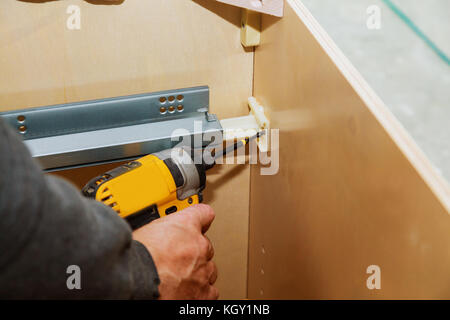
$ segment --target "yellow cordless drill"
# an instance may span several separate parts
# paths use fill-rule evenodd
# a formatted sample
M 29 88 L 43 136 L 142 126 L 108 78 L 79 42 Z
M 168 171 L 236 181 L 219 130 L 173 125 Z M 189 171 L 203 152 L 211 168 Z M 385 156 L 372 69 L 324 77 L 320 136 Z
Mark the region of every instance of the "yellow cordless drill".
M 156 219 L 176 212 L 198 203 L 202 203 L 202 192 L 206 185 L 206 171 L 214 166 L 216 159 L 247 144 L 251 140 L 257 138 L 264 133 L 259 133 L 251 138 L 246 138 L 215 154 L 212 158 L 212 164 L 206 164 L 203 160 L 201 164 L 194 164 L 194 157 L 189 148 L 178 147 L 145 156 L 139 159 L 120 166 L 93 179 L 82 189 L 82 193 L 86 196 L 97 200 L 112 208 L 123 218 L 127 220 L 132 228 L 136 229 Z

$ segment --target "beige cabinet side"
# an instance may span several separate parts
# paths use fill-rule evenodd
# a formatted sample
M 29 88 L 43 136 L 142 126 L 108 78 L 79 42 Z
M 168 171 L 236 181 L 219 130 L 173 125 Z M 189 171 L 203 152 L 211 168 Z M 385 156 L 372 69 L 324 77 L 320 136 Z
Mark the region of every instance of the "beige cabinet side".
M 263 16 L 261 42 L 255 53 L 255 95 L 266 108 L 274 128 L 280 128 L 280 169 L 277 175 L 261 176 L 258 166 L 251 169 L 249 268 L 249 298 L 388 298 L 450 298 L 450 238 L 449 187 L 437 174 L 406 133 L 300 2 L 296 0 L 287 0 L 284 19 Z M 381 290 L 367 288 L 368 268 L 375 265 L 381 270 Z
M 1 0 L 0 8 L 0 111 L 40 106 L 203 85 L 209 85 L 211 92 L 211 111 L 221 118 L 243 115 L 248 112 L 246 99 L 252 94 L 253 52 L 244 50 L 240 43 L 240 27 L 241 9 L 217 2 L 206 0 L 187 1 L 169 0 L 142 1 L 124 0 L 110 5 L 103 1 L 31 1 Z M 207 188 L 204 201 L 213 205 L 217 215 L 216 221 L 208 234 L 216 246 L 216 259 L 220 272 L 218 283 L 222 298 L 242 298 L 246 297 L 248 222 L 248 201 L 249 168 L 241 166 L 216 168 L 208 178 L 215 189 Z M 80 186 L 105 168 L 92 167 L 63 173 L 66 177 Z M 80 29 L 71 30 L 66 26 L 69 19 L 75 12 L 73 5 L 80 9 L 81 19 Z M 240 189 L 248 191 L 235 192 Z

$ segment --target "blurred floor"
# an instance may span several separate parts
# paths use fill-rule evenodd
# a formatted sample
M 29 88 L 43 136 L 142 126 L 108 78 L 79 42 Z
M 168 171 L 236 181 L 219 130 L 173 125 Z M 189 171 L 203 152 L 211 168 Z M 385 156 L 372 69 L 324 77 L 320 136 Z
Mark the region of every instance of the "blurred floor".
M 430 160 L 440 174 L 450 181 L 450 66 L 446 63 L 419 38 L 401 19 L 390 10 L 382 0 L 302 0 L 315 17 L 403 125 Z M 450 0 L 392 0 L 446 55 L 450 57 Z M 381 10 L 381 30 L 369 30 L 365 24 L 369 16 L 366 11 L 370 5 L 377 5 Z

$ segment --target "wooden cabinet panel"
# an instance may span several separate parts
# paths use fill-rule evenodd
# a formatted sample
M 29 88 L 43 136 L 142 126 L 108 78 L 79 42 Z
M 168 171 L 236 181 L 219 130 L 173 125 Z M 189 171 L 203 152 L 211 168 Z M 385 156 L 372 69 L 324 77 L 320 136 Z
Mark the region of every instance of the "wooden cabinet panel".
M 248 112 L 247 99 L 252 93 L 253 65 L 253 51 L 244 49 L 240 43 L 240 9 L 217 2 L 206 0 L 189 1 L 179 0 L 138 1 L 127 0 L 108 5 L 103 1 L 71 1 L 27 2 L 12 0 L 1 0 L 0 8 L 0 111 L 86 100 L 202 85 L 210 85 L 211 95 L 211 112 L 222 118 L 242 115 Z M 215 169 L 208 179 L 214 185 L 206 190 L 205 202 L 213 205 L 217 215 L 217 219 L 208 235 L 216 246 L 216 259 L 220 273 L 218 284 L 222 298 L 245 298 L 247 280 L 248 203 L 249 168 L 240 166 L 236 171 L 227 167 Z M 115 165 L 70 170 L 61 174 L 81 187 L 92 177 Z M 70 15 L 66 12 L 69 5 L 79 5 L 81 16 L 81 30 L 69 30 L 65 25 Z M 225 180 L 224 184 L 215 184 L 214 180 Z M 229 172 L 234 179 L 226 178 Z
M 450 298 L 450 240 L 449 187 L 435 172 L 427 160 L 386 108 L 298 0 L 288 0 L 283 20 L 263 15 L 261 42 L 255 53 L 255 95 L 266 108 L 273 127 L 280 129 L 280 172 L 273 176 L 261 176 L 257 167 L 251 168 L 249 276 L 249 298 L 323 299 L 372 298 Z M 377 264 L 381 270 L 381 290 L 370 290 L 366 287 L 367 267 Z
M 111 6 L 94 1 L 73 1 L 81 10 L 81 30 L 69 30 L 66 26 L 68 4 L 63 1 L 37 2 L 2 0 L 0 7 L 0 111 L 209 84 L 211 91 L 211 111 L 223 118 L 248 114 L 247 99 L 252 94 L 264 105 L 273 128 L 280 128 L 280 171 L 274 176 L 261 176 L 259 166 L 230 165 L 218 166 L 209 173 L 205 199 L 216 211 L 217 218 L 208 235 L 215 245 L 219 276 L 218 285 L 224 298 L 318 298 L 450 298 L 450 215 L 450 193 L 447 183 L 437 176 L 428 161 L 400 125 L 298 0 L 287 0 L 284 19 L 263 15 L 262 21 L 261 45 L 255 51 L 244 49 L 240 43 L 240 9 L 216 1 L 202 0 L 121 1 Z M 118 164 L 111 164 L 57 173 L 80 187 L 92 177 Z M 381 269 L 381 290 L 368 290 L 366 268 L 377 264 Z

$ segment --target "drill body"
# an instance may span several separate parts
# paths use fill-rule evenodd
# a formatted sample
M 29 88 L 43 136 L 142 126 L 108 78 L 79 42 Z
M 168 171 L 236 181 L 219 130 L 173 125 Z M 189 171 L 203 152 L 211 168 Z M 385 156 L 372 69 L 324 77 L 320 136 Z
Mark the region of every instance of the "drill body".
M 195 164 L 192 155 L 186 148 L 174 148 L 145 156 L 139 159 L 120 166 L 108 172 L 89 181 L 82 191 L 85 196 L 95 199 L 110 207 L 129 223 L 132 228 L 136 229 L 156 219 L 176 212 L 203 201 L 202 192 L 206 184 L 206 175 L 205 171 L 211 167 L 203 164 Z

